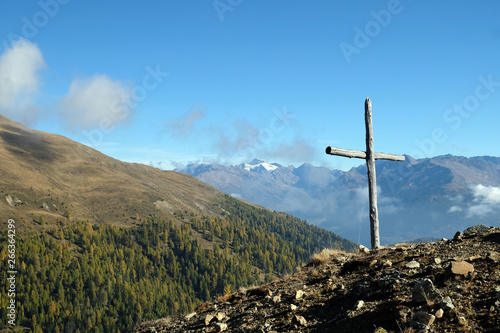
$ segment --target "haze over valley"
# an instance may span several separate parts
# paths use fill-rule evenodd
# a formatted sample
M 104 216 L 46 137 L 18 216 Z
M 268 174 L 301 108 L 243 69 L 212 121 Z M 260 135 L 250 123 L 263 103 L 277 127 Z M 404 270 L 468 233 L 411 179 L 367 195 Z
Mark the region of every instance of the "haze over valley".
M 378 200 L 382 244 L 391 244 L 419 239 L 433 239 L 450 238 L 457 231 L 475 224 L 498 225 L 500 204 L 500 158 L 487 156 L 470 158 L 448 155 L 416 160 L 406 155 L 406 162 L 376 161 L 377 170 Z M 366 166 L 362 165 L 348 171 L 334 170 L 305 163 L 298 167 L 287 167 L 258 160 L 233 166 L 215 164 L 191 164 L 177 170 L 194 176 L 228 194 L 279 211 L 284 211 L 307 220 L 311 223 L 335 232 L 355 242 L 369 246 L 370 242 L 368 210 L 368 195 Z

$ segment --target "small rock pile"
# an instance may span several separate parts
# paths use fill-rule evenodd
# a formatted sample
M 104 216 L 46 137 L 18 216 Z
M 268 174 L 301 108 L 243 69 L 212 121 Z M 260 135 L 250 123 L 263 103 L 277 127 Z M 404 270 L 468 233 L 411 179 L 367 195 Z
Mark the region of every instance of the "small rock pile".
M 372 251 L 361 249 L 358 254 L 335 253 L 326 261 L 312 261 L 299 268 L 295 273 L 261 286 L 244 289 L 216 302 L 202 304 L 191 314 L 184 316 L 174 316 L 137 325 L 134 333 L 159 332 L 366 332 L 373 333 L 402 332 L 500 332 L 500 228 L 475 226 L 455 235 L 453 239 L 431 243 L 411 244 L 401 244 Z

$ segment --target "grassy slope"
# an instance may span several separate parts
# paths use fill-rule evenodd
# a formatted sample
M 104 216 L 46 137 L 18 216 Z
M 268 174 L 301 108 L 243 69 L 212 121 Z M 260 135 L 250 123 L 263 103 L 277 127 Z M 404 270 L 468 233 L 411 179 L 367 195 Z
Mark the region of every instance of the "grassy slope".
M 49 225 L 61 218 L 67 208 L 73 218 L 88 220 L 92 222 L 104 222 L 120 226 L 128 226 L 134 223 L 136 216 L 143 217 L 152 213 L 164 218 L 177 220 L 174 213 L 179 212 L 198 213 L 218 216 L 221 212 L 218 204 L 225 199 L 222 193 L 190 176 L 170 171 L 164 171 L 144 165 L 126 163 L 116 160 L 86 146 L 72 141 L 64 137 L 30 130 L 2 116 L 0 120 L 0 154 L 2 158 L 2 164 L 0 168 L 0 217 L 4 220 L 11 217 L 26 221 L 29 225 L 34 220 L 38 222 L 42 214 Z M 7 199 L 12 199 L 14 206 L 10 205 Z

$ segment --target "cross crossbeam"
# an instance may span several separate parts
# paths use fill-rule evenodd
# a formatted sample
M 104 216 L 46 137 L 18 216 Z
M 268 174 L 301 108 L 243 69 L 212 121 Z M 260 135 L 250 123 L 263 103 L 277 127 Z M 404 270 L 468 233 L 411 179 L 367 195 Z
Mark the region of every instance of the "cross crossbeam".
M 351 158 L 355 158 L 366 159 L 366 152 L 364 151 L 351 150 L 329 146 L 326 149 L 326 153 L 332 155 L 341 156 Z M 384 160 L 403 161 L 405 160 L 405 156 L 385 153 L 374 153 L 375 160 L 382 159 Z
M 367 97 L 365 101 L 365 116 L 366 138 L 366 151 L 361 151 L 338 148 L 330 146 L 326 148 L 326 153 L 332 155 L 354 158 L 366 159 L 368 177 L 370 216 L 371 244 L 372 249 L 376 249 L 380 247 L 379 227 L 377 203 L 376 175 L 375 164 L 375 159 L 380 159 L 396 161 L 404 161 L 406 156 L 383 153 L 375 153 L 374 150 L 373 129 L 372 122 L 372 107 L 370 99 Z

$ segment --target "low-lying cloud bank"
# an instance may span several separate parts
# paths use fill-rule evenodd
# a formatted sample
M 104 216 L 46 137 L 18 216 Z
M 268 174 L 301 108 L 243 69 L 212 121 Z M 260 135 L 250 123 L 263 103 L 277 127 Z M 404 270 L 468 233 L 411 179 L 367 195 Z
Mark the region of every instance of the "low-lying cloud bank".
M 500 206 L 500 187 L 490 186 L 485 186 L 481 184 L 478 184 L 471 187 L 471 190 L 474 197 L 473 204 L 470 208 L 469 206 L 467 213 L 468 217 L 483 216 L 493 212 L 496 208 Z
M 458 199 L 458 203 L 453 205 L 448 209 L 448 213 L 459 213 L 463 212 L 467 218 L 481 218 L 493 213 L 500 208 L 500 187 L 492 186 L 487 186 L 480 184 L 476 184 L 469 187 L 471 192 L 472 201 L 462 197 Z

